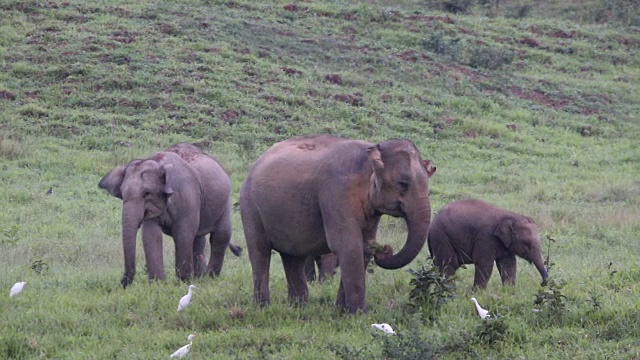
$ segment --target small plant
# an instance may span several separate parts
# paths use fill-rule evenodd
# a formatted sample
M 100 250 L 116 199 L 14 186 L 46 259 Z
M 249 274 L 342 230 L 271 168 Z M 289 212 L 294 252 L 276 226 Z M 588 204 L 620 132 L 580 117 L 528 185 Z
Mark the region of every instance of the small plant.
M 547 281 L 547 282 L 535 296 L 534 304 L 539 307 L 544 308 L 543 312 L 548 314 L 553 318 L 558 319 L 568 311 L 566 297 L 561 290 L 564 285 L 563 283 L 552 279 Z
M 511 64 L 515 58 L 514 52 L 508 49 L 487 47 L 483 46 L 481 47 L 474 47 L 471 51 L 469 63 L 469 66 L 475 68 L 482 68 L 491 70 L 495 70 Z
M 49 266 L 48 263 L 41 259 L 36 259 L 31 261 L 31 266 L 29 267 L 39 275 L 44 275 L 49 270 Z
M 555 244 L 556 240 L 553 237 L 547 234 L 546 237 L 548 242 L 548 246 L 547 255 L 544 261 L 544 264 L 547 270 L 548 273 L 551 269 L 551 268 L 556 264 L 551 261 L 550 255 L 551 247 L 551 243 L 554 242 Z
M 13 160 L 22 157 L 25 153 L 23 146 L 20 142 L 13 140 L 7 138 L 3 136 L 0 136 L 0 156 L 10 160 Z
M 590 293 L 588 298 L 584 301 L 591 303 L 592 307 L 591 311 L 589 312 L 594 312 L 598 310 L 602 309 L 602 302 L 600 301 L 601 297 L 601 296 L 597 294 L 592 292 L 593 293 Z
M 435 53 L 441 55 L 447 56 L 452 58 L 456 58 L 459 51 L 460 45 L 459 46 L 460 38 L 455 38 L 445 37 L 444 31 L 437 31 L 431 35 L 429 39 L 424 39 L 422 42 L 423 47 L 427 50 Z
M 505 322 L 503 317 L 492 317 L 494 318 L 489 318 L 481 322 L 475 333 L 475 342 L 481 344 L 492 345 L 502 341 L 505 337 L 508 331 L 508 324 Z
M 256 148 L 255 143 L 256 140 L 252 137 L 248 136 L 243 136 L 240 140 L 236 141 L 240 151 L 239 152 L 242 157 L 247 161 L 252 161 L 255 157 Z
M 347 360 L 356 359 L 368 359 L 372 358 L 371 353 L 370 355 L 371 350 L 369 345 L 365 345 L 361 347 L 357 347 L 347 344 L 329 344 L 329 349 L 335 353 L 337 359 L 343 359 Z
M 455 297 L 455 293 L 456 287 L 454 282 L 455 276 L 445 278 L 434 264 L 428 267 L 424 264 L 421 269 L 417 270 L 411 269 L 408 270 L 413 277 L 409 283 L 413 287 L 409 295 L 410 300 L 412 301 L 411 306 L 420 310 L 432 320 L 437 315 L 442 305 Z
M 634 267 L 620 271 L 613 269 L 613 263 L 611 262 L 607 265 L 608 273 L 609 278 L 606 285 L 607 288 L 616 292 L 621 290 L 624 288 L 628 290 L 630 289 L 629 285 L 636 283 L 640 280 L 640 268 Z
M 9 227 L 2 229 L 2 238 L 0 238 L 0 245 L 7 245 L 12 246 L 16 245 L 19 240 L 19 236 L 20 227 L 17 225 L 13 225 Z
M 418 360 L 435 358 L 438 354 L 438 349 L 421 337 L 419 331 L 409 331 L 405 333 L 399 333 L 394 336 L 384 336 L 384 341 L 382 351 L 382 358 L 386 359 L 407 360 Z

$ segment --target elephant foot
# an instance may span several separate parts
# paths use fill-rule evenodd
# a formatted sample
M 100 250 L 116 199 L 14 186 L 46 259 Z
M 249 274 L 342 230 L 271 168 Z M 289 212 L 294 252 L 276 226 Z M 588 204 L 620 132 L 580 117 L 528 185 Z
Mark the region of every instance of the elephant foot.
M 134 277 L 134 275 L 128 275 L 126 274 L 121 278 L 120 282 L 123 287 L 124 288 L 125 288 L 133 283 Z

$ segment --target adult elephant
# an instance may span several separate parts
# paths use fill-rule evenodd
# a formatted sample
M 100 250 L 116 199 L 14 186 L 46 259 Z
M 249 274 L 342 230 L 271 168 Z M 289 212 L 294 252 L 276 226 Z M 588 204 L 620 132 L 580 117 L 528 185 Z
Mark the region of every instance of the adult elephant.
M 542 257 L 541 244 L 536 226 L 531 218 L 499 208 L 479 200 L 468 199 L 447 204 L 434 218 L 428 235 L 428 246 L 436 266 L 447 276 L 451 276 L 462 264 L 474 264 L 475 270 L 474 287 L 485 288 L 496 262 L 503 284 L 515 285 L 517 264 L 516 255 L 535 265 L 544 282 L 548 276 Z
M 349 312 L 366 311 L 365 292 L 365 269 L 372 255 L 369 245 L 374 241 L 381 214 L 405 218 L 408 229 L 408 237 L 402 249 L 395 255 L 388 245 L 374 255 L 377 265 L 386 269 L 398 269 L 410 263 L 421 250 L 426 240 L 431 217 L 428 186 L 429 178 L 435 171 L 428 161 L 424 161 L 415 145 L 408 140 L 396 139 L 377 144 L 326 135 L 312 135 L 292 138 L 273 145 L 253 164 L 240 192 L 241 215 L 253 273 L 255 300 L 262 305 L 270 303 L 269 282 L 269 268 L 272 248 L 280 253 L 286 275 L 290 300 L 306 302 L 309 295 L 304 270 L 305 258 L 332 252 L 337 256 L 341 272 L 341 278 L 336 305 Z
M 123 201 L 122 214 L 122 238 L 124 253 L 125 271 L 120 283 L 125 287 L 133 282 L 135 274 L 136 237 L 138 229 L 142 227 L 142 239 L 149 279 L 165 279 L 162 242 L 163 233 L 173 237 L 175 245 L 175 264 L 177 276 L 182 280 L 190 278 L 194 272 L 199 277 L 205 272 L 214 275 L 220 274 L 227 246 L 238 256 L 242 249 L 230 243 L 232 227 L 231 222 L 230 179 L 218 162 L 193 145 L 180 143 L 143 160 L 134 160 L 125 165 L 117 166 L 101 179 L 99 186 Z M 210 234 L 211 256 L 207 267 L 205 256 L 206 234 Z

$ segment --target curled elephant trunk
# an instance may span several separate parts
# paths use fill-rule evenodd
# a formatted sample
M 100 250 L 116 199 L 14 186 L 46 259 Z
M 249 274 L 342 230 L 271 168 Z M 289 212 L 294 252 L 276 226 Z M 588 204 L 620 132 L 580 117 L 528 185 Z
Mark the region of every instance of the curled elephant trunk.
M 135 275 L 136 242 L 137 233 L 144 216 L 144 207 L 134 203 L 124 202 L 123 204 L 122 217 L 122 238 L 124 258 L 125 267 L 125 271 L 121 281 L 122 286 L 126 287 L 132 283 Z
M 422 206 L 416 211 L 404 211 L 407 215 L 405 219 L 408 231 L 407 239 L 405 244 L 401 250 L 396 254 L 392 254 L 392 249 L 386 244 L 382 252 L 375 254 L 374 258 L 377 265 L 385 269 L 397 269 L 405 266 L 415 259 L 423 247 L 426 241 L 431 220 L 431 210 L 428 197 L 417 200 Z

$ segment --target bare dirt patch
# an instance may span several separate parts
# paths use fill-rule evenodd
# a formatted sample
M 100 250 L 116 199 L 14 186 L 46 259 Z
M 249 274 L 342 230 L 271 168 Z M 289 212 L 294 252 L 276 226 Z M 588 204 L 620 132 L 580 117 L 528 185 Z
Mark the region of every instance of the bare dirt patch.
M 4 90 L 0 90 L 0 99 L 4 100 L 8 100 L 13 101 L 16 99 L 16 95 L 8 91 Z

